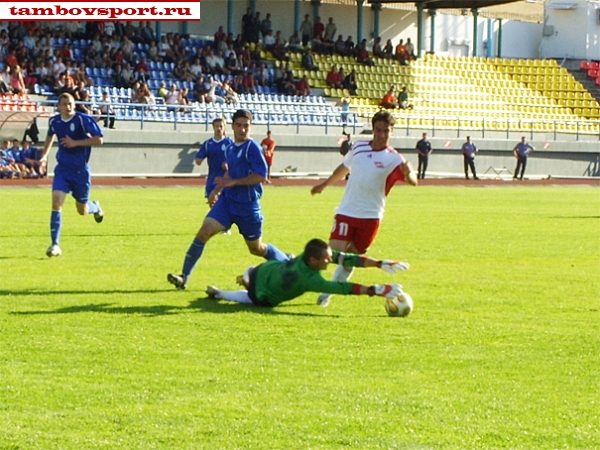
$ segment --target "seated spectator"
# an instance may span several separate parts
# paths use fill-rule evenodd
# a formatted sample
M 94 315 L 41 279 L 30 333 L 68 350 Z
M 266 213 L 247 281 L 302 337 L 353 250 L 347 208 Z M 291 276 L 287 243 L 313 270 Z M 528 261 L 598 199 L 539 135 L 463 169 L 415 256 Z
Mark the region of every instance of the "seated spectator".
M 249 70 L 245 72 L 243 80 L 243 84 L 247 93 L 254 94 L 256 94 L 256 89 L 257 83 L 254 74 L 253 70 Z
M 265 49 L 271 52 L 275 44 L 275 39 L 273 31 L 274 30 L 270 30 L 265 36 L 263 40 L 263 44 Z
M 397 109 L 399 106 L 396 99 L 395 94 L 395 87 L 393 84 L 388 91 L 384 96 L 381 101 L 380 104 L 383 108 L 392 109 Z
M 405 46 L 407 55 L 407 59 L 410 61 L 416 59 L 416 56 L 414 52 L 414 45 L 411 41 L 411 38 L 407 38 L 407 40 Z
M 11 69 L 9 65 L 7 63 L 3 69 L 0 78 L 0 85 L 4 87 L 1 88 L 2 93 L 12 93 L 11 84 Z
M 194 57 L 193 62 L 190 66 L 190 71 L 195 81 L 199 79 L 203 72 L 203 68 L 199 57 Z
M 374 42 L 372 52 L 373 56 L 381 58 L 385 57 L 383 49 L 381 43 L 381 37 L 377 37 Z
M 151 111 L 155 110 L 154 106 L 156 103 L 155 97 L 150 90 L 147 84 L 140 83 L 140 88 L 138 92 L 139 100 L 140 98 L 140 103 L 145 104 L 150 106 L 145 109 Z
M 221 84 L 220 82 L 216 80 L 210 75 L 208 78 L 208 90 L 205 96 L 205 102 L 209 103 L 225 104 L 225 100 L 222 96 L 217 95 L 216 90 Z
M 296 84 L 295 86 L 296 90 L 296 95 L 305 96 L 310 96 L 311 94 L 311 90 L 309 85 L 307 76 L 305 74 Z
M 261 62 L 259 67 L 257 71 L 256 80 L 257 78 L 257 83 L 262 86 L 266 86 L 270 85 L 270 78 L 269 71 L 265 63 Z
M 243 70 L 240 63 L 237 58 L 236 59 L 235 53 L 230 53 L 228 57 L 225 61 L 225 68 L 229 73 L 231 75 L 235 75 L 243 72 Z
M 142 57 L 139 61 L 134 67 L 134 72 L 138 72 L 142 70 L 145 72 L 150 72 L 150 70 L 146 57 Z
M 81 92 L 78 88 L 77 93 L 78 96 L 76 105 L 75 110 L 91 116 L 97 116 L 98 112 L 99 111 L 93 108 L 91 102 L 91 98 L 87 89 L 81 90 Z
M 300 52 L 301 50 L 301 40 L 299 36 L 298 31 L 294 31 L 294 33 L 289 37 L 287 45 L 287 49 L 292 52 Z
M 243 73 L 238 73 L 240 74 L 235 75 L 233 81 L 231 82 L 231 86 L 234 91 L 239 94 L 247 94 L 246 89 L 243 82 L 244 81 L 244 77 Z
M 335 53 L 336 53 L 343 56 L 347 55 L 346 47 L 346 43 L 344 40 L 342 35 L 340 34 L 335 42 L 333 48 Z
M 412 109 L 413 105 L 408 103 L 409 94 L 408 93 L 407 88 L 405 85 L 399 95 L 398 103 L 398 107 L 402 109 Z
M 314 59 L 313 61 L 312 53 L 310 49 L 306 49 L 302 58 L 301 64 L 302 68 L 306 69 L 307 70 L 316 71 L 320 70 L 318 66 L 314 64 Z
M 345 49 L 346 55 L 354 56 L 356 51 L 354 42 L 351 35 L 349 35 L 345 42 Z
M 343 88 L 343 79 L 340 74 L 338 70 L 336 65 L 333 65 L 327 75 L 326 79 L 326 83 L 329 87 L 334 88 Z
M 66 73 L 64 73 L 60 76 L 64 83 L 57 91 L 57 95 L 59 95 L 63 93 L 70 93 L 74 98 L 76 94 L 75 91 L 75 87 L 73 78 L 69 77 L 66 76 Z
M 236 92 L 232 87 L 229 78 L 222 83 L 222 87 L 224 92 L 224 97 L 227 103 L 236 106 L 239 104 L 239 96 Z
M 162 81 L 160 84 L 160 86 L 157 92 L 157 96 L 165 100 L 167 95 L 169 91 L 166 87 L 166 82 Z
M 347 75 L 344 80 L 343 87 L 349 91 L 351 95 L 356 96 L 357 94 L 357 82 L 356 73 L 355 69 L 353 69 L 350 74 Z
M 205 97 L 208 90 L 205 86 L 204 79 L 203 77 L 199 77 L 197 81 L 194 84 L 192 88 L 192 96 L 197 102 L 201 103 L 205 103 L 206 101 Z
M 383 49 L 384 57 L 387 59 L 392 59 L 394 55 L 394 47 L 391 39 L 388 39 Z
M 192 73 L 190 65 L 188 61 L 184 61 L 184 63 L 176 65 L 173 71 L 173 76 L 178 79 L 189 82 L 193 82 L 195 78 Z
M 403 43 L 403 39 L 400 39 L 399 43 L 396 47 L 394 57 L 401 65 L 407 65 L 408 54 L 405 46 Z
M 373 60 L 370 56 L 366 46 L 367 42 L 365 38 L 360 44 L 357 49 L 356 54 L 356 60 L 360 63 L 369 66 L 374 66 L 375 64 Z
M 38 149 L 37 147 L 32 147 L 27 139 L 24 139 L 22 142 L 21 154 L 25 164 L 32 170 L 32 172 L 36 174 L 38 178 L 44 178 L 46 175 L 46 164 L 40 161 L 42 153 L 42 149 Z
M 108 92 L 104 91 L 102 98 L 102 104 L 101 104 L 98 112 L 102 121 L 103 119 L 104 126 L 114 130 L 115 116 L 115 112 L 112 106 L 112 102 Z
M 182 113 L 191 113 L 191 109 L 190 106 L 191 104 L 188 97 L 189 93 L 189 89 L 187 88 L 182 88 L 179 92 L 178 100 L 178 104 L 182 107 L 178 110 Z
M 288 57 L 286 48 L 285 44 L 285 41 L 281 38 L 276 38 L 275 43 L 271 51 L 273 55 L 277 60 L 282 61 L 288 61 L 289 59 L 289 55 Z
M 147 56 L 151 61 L 158 62 L 162 62 L 162 58 L 159 57 L 158 52 L 159 54 L 159 50 L 158 48 L 155 40 L 152 40 L 149 45 L 148 51 L 147 52 Z
M 278 92 L 283 94 L 290 95 L 296 95 L 296 87 L 293 76 L 291 72 L 284 72 L 283 78 L 280 79 L 277 83 Z

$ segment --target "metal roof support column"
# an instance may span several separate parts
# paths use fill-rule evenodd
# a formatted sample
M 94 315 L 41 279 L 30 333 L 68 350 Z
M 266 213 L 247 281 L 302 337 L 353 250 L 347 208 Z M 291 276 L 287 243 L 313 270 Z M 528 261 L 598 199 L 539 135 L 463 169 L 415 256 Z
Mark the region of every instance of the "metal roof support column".
M 227 30 L 228 34 L 230 33 L 234 33 L 234 0 L 228 0 L 227 9 Z
M 435 25 L 436 9 L 431 9 L 433 10 L 429 10 L 430 22 L 430 51 L 433 55 L 435 52 Z
M 422 55 L 422 51 L 424 46 L 424 28 L 423 30 L 424 22 L 423 16 L 424 8 L 424 2 L 417 2 L 416 6 L 418 11 L 417 22 L 417 30 L 418 34 L 417 39 L 417 56 L 419 59 Z
M 381 3 L 372 3 L 371 7 L 373 11 L 374 19 L 374 30 L 373 34 L 375 39 L 379 37 L 380 37 L 380 14 L 382 7 Z
M 357 0 L 357 39 L 356 41 L 357 45 L 362 41 L 363 37 L 363 8 L 364 0 Z
M 313 7 L 313 22 L 316 23 L 316 18 L 319 17 L 320 17 L 320 10 L 321 0 L 311 0 L 311 3 Z
M 294 30 L 299 32 L 301 20 L 301 0 L 295 0 L 294 5 Z
M 498 34 L 497 41 L 498 39 L 497 50 L 497 57 L 501 58 L 502 56 L 502 28 L 503 30 L 502 23 L 502 18 L 498 19 Z
M 477 8 L 473 8 L 471 9 L 473 16 L 473 47 L 472 56 L 476 57 L 478 53 L 478 10 Z

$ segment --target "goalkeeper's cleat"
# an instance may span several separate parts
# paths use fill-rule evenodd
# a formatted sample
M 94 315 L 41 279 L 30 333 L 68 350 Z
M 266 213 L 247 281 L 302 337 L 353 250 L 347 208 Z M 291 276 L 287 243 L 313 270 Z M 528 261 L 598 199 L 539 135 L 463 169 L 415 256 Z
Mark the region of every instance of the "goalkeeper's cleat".
M 98 201 L 94 201 L 91 203 L 94 203 L 98 208 L 98 212 L 94 213 L 94 218 L 97 223 L 101 223 L 103 221 L 104 217 L 104 213 L 100 205 L 100 202 Z
M 167 277 L 167 280 L 177 288 L 177 289 L 182 290 L 186 289 L 187 285 L 186 284 L 187 279 L 186 278 L 182 273 L 182 275 L 172 274 L 174 273 L 169 273 Z
M 218 297 L 217 296 L 219 291 L 217 287 L 213 286 L 207 286 L 206 293 L 210 299 L 218 299 Z
M 55 244 L 54 244 L 47 249 L 46 254 L 49 257 L 56 257 L 61 255 L 63 253 L 62 252 L 59 246 Z
M 332 295 L 327 293 L 323 293 L 321 294 L 320 294 L 317 301 L 317 305 L 321 306 L 322 307 L 327 307 L 329 304 L 332 297 Z

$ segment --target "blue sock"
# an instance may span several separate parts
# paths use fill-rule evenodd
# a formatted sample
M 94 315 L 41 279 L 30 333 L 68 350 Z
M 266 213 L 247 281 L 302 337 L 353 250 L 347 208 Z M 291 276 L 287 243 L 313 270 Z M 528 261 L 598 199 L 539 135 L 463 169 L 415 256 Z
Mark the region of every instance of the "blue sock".
M 88 214 L 93 214 L 99 212 L 99 209 L 96 203 L 89 201 L 87 202 L 88 210 Z
M 267 260 L 287 261 L 290 259 L 287 255 L 277 248 L 271 244 L 266 244 L 267 248 L 267 251 L 264 257 Z
M 185 256 L 183 267 L 183 274 L 187 279 L 195 267 L 195 265 L 202 255 L 205 244 L 201 241 L 195 238 L 188 250 Z
M 61 227 L 62 221 L 62 216 L 61 211 L 52 210 L 51 214 L 50 223 L 50 228 L 52 243 L 52 245 L 59 245 Z

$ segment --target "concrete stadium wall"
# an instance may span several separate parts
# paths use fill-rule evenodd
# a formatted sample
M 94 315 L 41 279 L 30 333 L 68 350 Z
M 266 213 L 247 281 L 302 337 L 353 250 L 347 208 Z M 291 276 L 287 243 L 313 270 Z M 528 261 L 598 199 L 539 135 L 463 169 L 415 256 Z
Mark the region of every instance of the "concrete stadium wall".
M 129 130 L 105 130 L 105 144 L 94 149 L 90 163 L 95 175 L 146 176 L 207 174 L 206 164 L 199 167 L 194 165 L 194 156 L 202 142 L 213 135 L 205 126 L 189 125 L 173 132 L 173 124 L 152 124 L 163 129 Z M 343 160 L 338 151 L 338 141 L 341 137 L 341 130 L 330 129 L 329 134 L 317 134 L 309 127 L 300 134 L 296 134 L 296 127 L 273 127 L 272 132 L 277 145 L 272 172 L 281 172 L 290 166 L 299 172 L 324 175 L 331 171 Z M 553 141 L 549 149 L 543 150 L 545 140 L 530 140 L 537 149 L 529 159 L 527 176 L 600 176 L 600 144 L 596 141 Z M 481 149 L 476 158 L 477 171 L 482 175 L 487 171 L 492 174 L 494 169 L 507 169 L 511 174 L 516 164 L 511 151 L 520 139 L 481 138 L 472 132 L 472 140 Z M 435 150 L 430 158 L 428 172 L 446 176 L 461 176 L 463 172 L 463 160 L 459 149 L 465 140 L 464 135 L 458 138 L 434 137 L 430 139 Z M 421 136 L 421 131 L 412 130 L 407 137 L 404 130 L 396 130 L 396 137 L 392 137 L 392 143 L 416 168 L 417 158 L 414 148 L 417 141 Z M 259 142 L 266 134 L 266 126 L 255 126 L 252 135 Z M 370 135 L 354 135 L 353 140 L 370 140 Z M 50 170 L 54 165 L 55 143 L 50 156 Z M 41 128 L 41 140 L 47 131 Z M 449 140 L 452 145 L 447 148 L 443 145 Z

